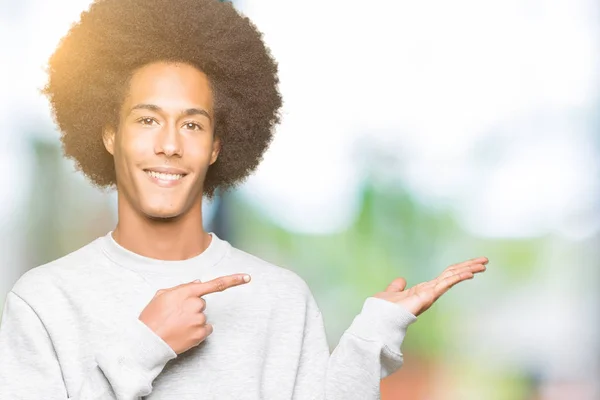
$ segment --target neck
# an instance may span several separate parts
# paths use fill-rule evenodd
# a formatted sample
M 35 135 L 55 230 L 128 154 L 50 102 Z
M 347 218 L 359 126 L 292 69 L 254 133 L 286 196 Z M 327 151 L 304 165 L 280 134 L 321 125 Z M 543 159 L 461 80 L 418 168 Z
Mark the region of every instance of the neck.
M 165 261 L 185 260 L 196 256 L 204 252 L 210 243 L 212 237 L 203 229 L 202 212 L 202 205 L 201 200 L 184 214 L 175 218 L 161 220 L 151 219 L 133 209 L 130 204 L 119 196 L 118 205 L 118 223 L 113 232 L 113 238 L 118 244 L 127 249 L 142 256 Z

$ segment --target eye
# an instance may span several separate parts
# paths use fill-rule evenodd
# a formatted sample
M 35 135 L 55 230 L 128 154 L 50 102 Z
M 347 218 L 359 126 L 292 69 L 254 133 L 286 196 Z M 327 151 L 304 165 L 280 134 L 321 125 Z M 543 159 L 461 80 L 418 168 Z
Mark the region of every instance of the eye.
M 140 124 L 150 126 L 154 124 L 152 123 L 157 123 L 157 122 L 154 118 L 148 117 L 144 117 L 140 119 L 136 122 L 142 123 Z
M 194 130 L 201 130 L 204 128 L 198 124 L 194 122 L 188 122 L 183 126 L 187 129 Z

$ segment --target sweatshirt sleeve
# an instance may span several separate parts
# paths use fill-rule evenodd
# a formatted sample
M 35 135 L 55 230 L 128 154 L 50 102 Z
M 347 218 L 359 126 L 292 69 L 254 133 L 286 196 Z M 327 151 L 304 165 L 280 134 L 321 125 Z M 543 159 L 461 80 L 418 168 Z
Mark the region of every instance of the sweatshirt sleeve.
M 0 326 L 0 399 L 27 400 L 45 399 L 50 400 L 138 400 L 152 392 L 152 383 L 169 360 L 177 356 L 172 349 L 139 320 L 133 321 L 132 326 L 124 327 L 123 334 L 96 351 L 95 364 L 81 380 L 81 384 L 75 393 L 68 393 L 65 385 L 61 368 L 51 339 L 44 325 L 35 312 L 26 302 L 13 292 L 8 292 Z
M 356 316 L 351 325 L 342 336 L 338 345 L 330 355 L 321 314 L 314 300 L 311 296 L 305 328 L 305 334 L 293 400 L 313 399 L 326 400 L 346 399 L 351 400 L 380 400 L 380 380 L 402 367 L 403 359 L 400 349 L 409 325 L 416 321 L 416 317 L 399 305 L 380 299 L 371 297 L 366 300 L 360 314 Z

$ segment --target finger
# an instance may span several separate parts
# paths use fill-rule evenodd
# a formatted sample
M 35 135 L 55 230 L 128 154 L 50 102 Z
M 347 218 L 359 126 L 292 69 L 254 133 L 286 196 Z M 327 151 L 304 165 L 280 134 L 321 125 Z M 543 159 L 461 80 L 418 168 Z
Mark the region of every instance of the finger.
M 474 277 L 474 273 L 467 271 L 463 271 L 463 272 L 452 275 L 437 282 L 433 288 L 434 294 L 435 292 L 436 299 L 438 298 L 452 287 L 460 282 L 470 279 Z
M 485 264 L 482 263 L 478 264 L 474 264 L 464 268 L 467 270 L 475 274 L 476 273 L 478 273 L 483 272 L 487 270 L 487 266 Z
M 203 326 L 206 325 L 207 319 L 206 321 L 206 317 L 204 313 L 198 313 L 196 318 L 196 322 L 199 326 Z
M 403 278 L 397 278 L 389 284 L 385 291 L 388 292 L 399 292 L 403 291 L 406 287 L 406 280 Z
M 167 289 L 163 289 L 162 291 L 169 291 L 186 290 L 190 290 L 188 289 L 196 284 L 201 283 L 200 279 L 189 282 L 184 283 L 171 287 Z
M 475 265 L 470 265 L 454 270 L 449 270 L 445 272 L 434 280 L 429 281 L 421 283 L 415 286 L 415 288 L 424 289 L 428 289 L 437 285 L 444 282 L 453 282 L 453 279 L 458 279 L 458 282 L 452 284 L 456 284 L 462 280 L 465 280 L 461 278 L 469 279 L 473 277 L 468 274 L 473 275 L 484 271 L 487 269 L 485 265 L 481 264 L 473 264 Z
M 212 334 L 214 330 L 213 325 L 209 324 L 206 324 L 204 327 L 204 328 L 206 332 L 206 336 L 208 336 Z
M 469 264 L 461 267 L 451 268 L 446 270 L 437 278 L 438 280 L 446 278 L 466 271 L 476 273 L 482 272 L 486 270 L 486 266 L 482 263 L 477 263 L 473 264 Z
M 486 264 L 490 261 L 485 257 L 477 257 L 479 258 L 475 258 L 449 266 L 446 270 L 459 268 L 473 264 Z
M 204 299 L 200 297 L 198 297 L 192 296 L 186 300 L 186 309 L 193 313 L 202 313 L 206 308 L 206 303 Z
M 190 295 L 195 296 L 203 296 L 210 293 L 221 292 L 235 286 L 243 285 L 250 281 L 250 276 L 246 274 L 235 274 L 221 277 L 202 283 L 193 282 L 190 286 Z

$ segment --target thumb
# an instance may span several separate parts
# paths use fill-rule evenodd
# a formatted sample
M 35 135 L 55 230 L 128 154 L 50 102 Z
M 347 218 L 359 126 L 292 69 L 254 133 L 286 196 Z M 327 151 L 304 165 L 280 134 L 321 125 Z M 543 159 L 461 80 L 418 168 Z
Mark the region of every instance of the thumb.
M 386 292 L 400 292 L 404 290 L 407 284 L 405 279 L 403 278 L 397 278 L 391 282 L 388 286 L 386 290 Z

